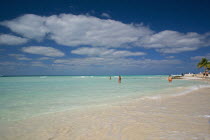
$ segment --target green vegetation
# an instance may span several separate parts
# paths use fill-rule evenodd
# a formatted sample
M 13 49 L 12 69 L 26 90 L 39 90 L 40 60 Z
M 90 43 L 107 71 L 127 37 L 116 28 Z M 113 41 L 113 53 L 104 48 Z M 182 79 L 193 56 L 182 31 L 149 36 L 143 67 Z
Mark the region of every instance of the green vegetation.
M 210 61 L 207 60 L 209 59 L 203 58 L 201 60 L 197 65 L 198 68 L 200 68 L 204 67 L 205 71 L 206 71 L 210 70 Z

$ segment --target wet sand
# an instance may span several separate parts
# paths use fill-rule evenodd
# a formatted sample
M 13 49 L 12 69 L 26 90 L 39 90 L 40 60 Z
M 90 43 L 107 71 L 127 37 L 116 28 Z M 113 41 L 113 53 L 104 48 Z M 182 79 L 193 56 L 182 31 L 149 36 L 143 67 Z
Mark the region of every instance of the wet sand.
M 0 127 L 0 139 L 5 140 L 5 139 L 12 140 L 66 140 L 210 140 L 210 88 L 204 88 L 192 92 L 185 95 L 151 99 L 147 98 L 143 98 L 137 99 L 123 103 L 108 105 L 104 105 L 93 108 L 94 107 L 88 107 L 83 110 L 74 110 L 44 115 L 25 120 L 13 122 L 10 124 L 2 124 Z

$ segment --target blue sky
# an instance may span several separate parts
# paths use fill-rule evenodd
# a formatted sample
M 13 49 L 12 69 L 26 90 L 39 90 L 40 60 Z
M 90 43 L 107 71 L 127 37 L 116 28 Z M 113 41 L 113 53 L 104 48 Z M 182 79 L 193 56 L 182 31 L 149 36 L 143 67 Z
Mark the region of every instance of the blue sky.
M 123 0 L 119 1 L 115 0 L 77 0 L 72 1 L 62 0 L 41 0 L 34 1 L 30 0 L 1 0 L 0 11 L 0 74 L 3 75 L 118 75 L 141 74 L 174 74 L 203 71 L 197 69 L 196 65 L 202 57 L 210 58 L 210 0 L 158 0 L 134 1 Z

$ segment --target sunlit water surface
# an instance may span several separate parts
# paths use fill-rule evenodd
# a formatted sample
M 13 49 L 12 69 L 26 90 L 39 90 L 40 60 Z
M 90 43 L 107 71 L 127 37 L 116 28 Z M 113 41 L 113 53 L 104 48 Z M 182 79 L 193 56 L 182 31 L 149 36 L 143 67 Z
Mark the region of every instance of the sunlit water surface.
M 200 81 L 186 80 L 173 80 L 172 84 L 167 82 L 167 76 L 159 75 L 148 75 L 146 76 L 142 75 L 140 76 L 122 76 L 122 80 L 121 83 L 118 83 L 118 76 L 112 76 L 112 79 L 110 81 L 109 76 L 48 76 L 14 77 L 0 77 L 0 121 L 10 121 L 24 119 L 36 116 L 53 112 L 57 112 L 74 109 L 78 109 L 83 108 L 87 106 L 94 106 L 102 104 L 108 104 L 113 103 L 145 97 L 149 97 L 154 98 L 160 95 L 177 95 L 186 93 L 209 85 L 204 82 Z

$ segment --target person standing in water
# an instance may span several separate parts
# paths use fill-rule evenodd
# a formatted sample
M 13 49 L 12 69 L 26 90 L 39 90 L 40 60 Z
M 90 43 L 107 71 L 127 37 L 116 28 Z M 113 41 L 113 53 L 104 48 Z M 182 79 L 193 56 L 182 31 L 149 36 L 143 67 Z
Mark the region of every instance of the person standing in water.
M 109 78 L 111 81 L 111 76 Z
M 119 75 L 118 79 L 118 83 L 121 83 L 121 76 Z
M 170 84 L 172 82 L 172 78 L 169 74 L 168 81 Z

